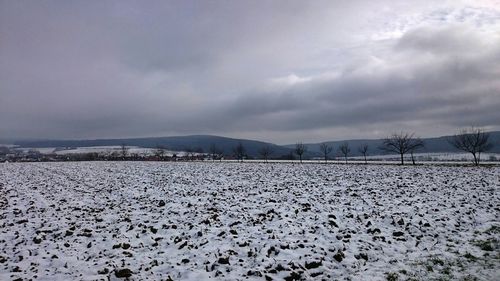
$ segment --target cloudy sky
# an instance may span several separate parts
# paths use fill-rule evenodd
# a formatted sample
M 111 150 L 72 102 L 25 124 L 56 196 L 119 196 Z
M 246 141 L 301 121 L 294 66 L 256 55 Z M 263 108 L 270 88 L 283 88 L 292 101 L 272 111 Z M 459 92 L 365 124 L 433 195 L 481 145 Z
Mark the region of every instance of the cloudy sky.
M 288 143 L 358 138 L 379 138 L 394 131 L 409 130 L 423 137 L 454 133 L 460 127 L 474 125 L 493 130 L 500 129 L 500 0 L 371 1 L 44 1 L 20 1 L 0 0 L 0 138 L 97 138 L 213 134 Z

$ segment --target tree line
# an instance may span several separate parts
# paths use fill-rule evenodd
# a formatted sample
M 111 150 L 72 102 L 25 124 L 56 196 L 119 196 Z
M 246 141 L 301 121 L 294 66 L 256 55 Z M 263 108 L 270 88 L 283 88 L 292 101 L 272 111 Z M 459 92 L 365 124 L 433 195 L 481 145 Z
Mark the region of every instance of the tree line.
M 103 155 L 95 152 L 69 155 L 57 155 L 47 156 L 31 151 L 23 155 L 17 151 L 11 151 L 5 147 L 0 147 L 0 161 L 4 160 L 49 161 L 95 161 L 108 160 L 115 161 L 119 160 L 138 161 L 144 160 L 161 161 L 189 161 L 210 159 L 214 161 L 232 157 L 241 163 L 249 157 L 243 144 L 239 141 L 228 154 L 214 144 L 209 145 L 208 154 L 201 148 L 194 148 L 186 147 L 181 155 L 175 154 L 166 156 L 167 148 L 159 145 L 154 149 L 152 155 L 144 156 L 131 153 L 125 143 L 109 155 Z M 462 130 L 447 139 L 448 143 L 458 150 L 466 152 L 471 154 L 475 165 L 479 165 L 481 161 L 481 154 L 490 150 L 493 146 L 490 140 L 490 134 L 479 128 L 471 127 Z M 413 133 L 407 132 L 397 132 L 383 139 L 378 149 L 398 155 L 401 165 L 405 165 L 405 156 L 410 155 L 411 163 L 416 164 L 414 153 L 425 147 L 424 141 Z M 283 155 L 272 159 L 294 160 L 296 156 L 301 164 L 308 151 L 308 145 L 298 141 L 288 155 Z M 273 145 L 265 144 L 256 151 L 261 158 L 266 164 L 275 152 Z M 319 145 L 319 150 L 325 163 L 327 163 L 334 148 L 331 144 L 325 142 Z M 347 165 L 348 158 L 352 150 L 348 142 L 344 142 L 337 147 L 338 152 Z M 355 148 L 363 158 L 365 165 L 371 148 L 365 143 Z M 4 156 L 10 155 L 9 160 Z
M 481 154 L 490 150 L 494 146 L 489 140 L 490 134 L 479 128 L 472 127 L 462 130 L 447 139 L 448 143 L 457 149 L 472 154 L 474 164 L 479 166 L 481 159 Z M 415 153 L 425 147 L 425 143 L 420 137 L 416 137 L 414 133 L 406 132 L 399 132 L 391 135 L 383 139 L 379 149 L 388 153 L 393 153 L 399 156 L 401 165 L 405 165 L 405 156 L 409 154 L 412 164 L 416 165 Z M 301 142 L 297 142 L 292 152 L 298 157 L 300 164 L 308 150 L 308 146 Z M 319 145 L 319 150 L 326 164 L 329 160 L 329 156 L 334 150 L 333 146 L 326 142 Z M 338 151 L 342 156 L 346 164 L 348 163 L 348 158 L 351 152 L 351 148 L 348 142 L 344 142 L 338 146 Z M 266 145 L 257 151 L 266 164 L 273 152 L 272 146 Z M 243 161 L 245 154 L 245 149 L 240 141 L 233 150 L 235 158 L 239 161 Z M 362 144 L 356 149 L 362 156 L 366 165 L 370 147 L 366 144 Z

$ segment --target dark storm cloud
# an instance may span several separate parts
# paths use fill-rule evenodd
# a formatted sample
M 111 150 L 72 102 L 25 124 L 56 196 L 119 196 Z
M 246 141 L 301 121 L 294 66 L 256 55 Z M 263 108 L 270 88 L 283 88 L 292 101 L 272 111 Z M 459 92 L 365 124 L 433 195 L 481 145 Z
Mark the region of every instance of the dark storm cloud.
M 292 86 L 284 92 L 258 94 L 239 100 L 231 111 L 236 118 L 242 117 L 241 126 L 250 127 L 254 124 L 272 130 L 296 130 L 334 126 L 338 125 L 354 127 L 368 123 L 377 126 L 382 123 L 420 120 L 430 126 L 437 122 L 459 126 L 470 124 L 479 124 L 483 126 L 497 126 L 500 119 L 500 113 L 497 109 L 500 105 L 500 69 L 499 64 L 500 44 L 499 40 L 483 44 L 481 38 L 470 38 L 477 35 L 461 26 L 455 26 L 445 29 L 427 29 L 416 30 L 403 36 L 396 44 L 390 58 L 382 63 L 367 62 L 327 80 L 321 79 L 314 79 Z M 247 122 L 253 117 L 255 122 Z
M 499 88 L 500 34 L 495 31 L 500 21 L 500 12 L 488 5 L 470 8 L 466 1 L 452 1 L 445 7 L 429 7 L 427 1 L 376 4 L 364 1 L 337 2 L 331 1 L 244 2 L 236 1 L 151 1 L 145 2 L 125 1 L 0 1 L 0 137 L 88 138 L 149 136 L 206 133 L 259 138 L 281 142 L 293 142 L 297 137 L 312 140 L 328 139 L 335 134 L 351 137 L 374 137 L 405 128 L 424 134 L 443 134 L 469 124 L 498 128 Z

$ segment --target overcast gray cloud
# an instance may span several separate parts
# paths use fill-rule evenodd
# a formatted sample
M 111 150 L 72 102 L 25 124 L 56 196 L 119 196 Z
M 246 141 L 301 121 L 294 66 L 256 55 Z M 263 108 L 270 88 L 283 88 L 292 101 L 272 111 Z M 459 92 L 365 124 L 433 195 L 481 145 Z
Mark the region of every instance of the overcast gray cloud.
M 411 130 L 424 137 L 452 133 L 459 127 L 473 124 L 490 129 L 500 129 L 500 1 L 392 1 L 34 1 L 0 1 L 0 137 L 81 138 L 160 136 L 183 134 L 216 134 L 273 141 L 281 143 L 352 138 L 375 138 L 400 130 Z

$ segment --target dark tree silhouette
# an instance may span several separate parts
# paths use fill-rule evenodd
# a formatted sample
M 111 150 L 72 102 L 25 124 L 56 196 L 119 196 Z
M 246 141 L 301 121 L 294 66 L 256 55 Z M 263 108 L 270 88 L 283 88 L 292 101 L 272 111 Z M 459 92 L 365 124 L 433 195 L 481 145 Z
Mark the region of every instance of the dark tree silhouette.
M 154 155 L 160 160 L 162 160 L 164 156 L 165 152 L 165 147 L 161 145 L 157 145 L 155 151 L 154 150 Z
M 396 153 L 400 155 L 401 165 L 404 165 L 404 154 L 423 146 L 423 142 L 415 140 L 420 140 L 414 137 L 414 133 L 400 132 L 401 133 L 396 133 L 384 139 L 382 145 L 380 149 L 387 152 L 391 152 Z
M 186 156 L 187 160 L 194 160 L 195 152 L 195 150 L 191 147 L 185 147 L 184 150 L 186 152 Z
M 298 142 L 295 147 L 295 148 L 294 152 L 299 156 L 300 162 L 301 164 L 302 162 L 302 158 L 303 154 L 307 151 L 307 146 L 302 143 L 303 142 Z
M 261 147 L 258 152 L 265 161 L 267 164 L 269 156 L 274 152 L 274 149 L 269 145 L 265 145 Z
M 239 161 L 243 162 L 243 159 L 245 155 L 245 151 L 246 151 L 242 143 L 240 142 L 239 142 L 236 147 L 234 147 L 233 151 L 234 155 L 238 160 Z
M 476 166 L 480 164 L 480 159 L 481 153 L 489 150 L 494 146 L 489 140 L 490 134 L 479 128 L 472 127 L 468 129 L 463 129 L 457 134 L 452 137 L 448 140 L 451 145 L 460 150 L 471 153 L 473 155 L 474 163 Z
M 358 149 L 358 150 L 364 157 L 364 161 L 366 165 L 367 163 L 367 158 L 369 146 L 366 144 L 361 145 Z
M 328 157 L 328 155 L 332 152 L 333 148 L 332 146 L 331 146 L 327 143 L 322 143 L 319 148 L 320 148 L 321 153 L 323 154 L 325 163 L 327 163 Z
M 224 153 L 222 149 L 217 149 L 216 152 L 217 158 L 219 159 L 219 163 L 220 161 L 221 163 L 224 156 Z
M 194 155 L 193 155 L 195 159 L 199 160 L 201 159 L 203 161 L 205 153 L 203 148 L 201 147 L 196 147 L 194 150 Z
M 120 154 L 123 159 L 125 159 L 126 158 L 128 153 L 128 149 L 126 145 L 125 144 L 121 144 L 120 150 Z
M 411 140 L 410 147 L 410 153 L 413 166 L 414 165 L 416 165 L 415 161 L 414 152 L 419 149 L 423 148 L 425 145 L 424 141 L 419 138 L 413 138 L 415 139 Z
M 222 153 L 220 149 L 214 144 L 211 144 L 209 148 L 209 152 L 213 161 L 215 161 L 216 158 L 222 159 Z
M 346 165 L 347 163 L 347 157 L 350 152 L 351 151 L 348 143 L 346 142 L 345 142 L 339 146 L 339 150 L 342 154 L 344 157 Z

